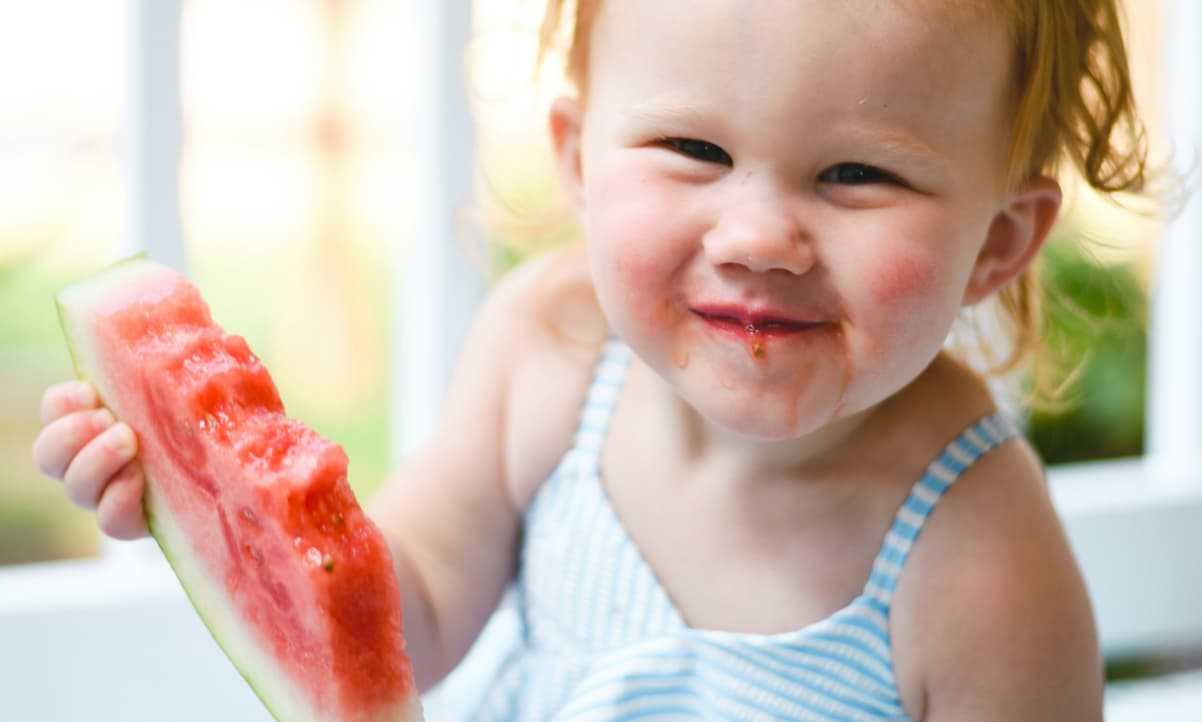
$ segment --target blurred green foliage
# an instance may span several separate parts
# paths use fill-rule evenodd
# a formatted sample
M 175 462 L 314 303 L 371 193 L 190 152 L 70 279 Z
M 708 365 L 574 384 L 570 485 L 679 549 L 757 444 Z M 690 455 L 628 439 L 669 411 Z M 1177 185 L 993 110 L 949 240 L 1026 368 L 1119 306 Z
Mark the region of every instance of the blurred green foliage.
M 1143 452 L 1144 407 L 1147 336 L 1146 315 L 1146 293 L 1131 262 L 1101 263 L 1088 253 L 1088 244 L 1070 236 L 1049 243 L 1044 253 L 1044 279 L 1049 292 L 1046 339 L 1070 380 L 1063 399 L 1052 409 L 1036 410 L 1029 418 L 1028 434 L 1046 463 L 1051 464 L 1138 455 Z
M 41 387 L 71 375 L 71 363 L 62 338 L 52 297 L 55 291 L 73 277 L 71 270 L 49 270 L 34 256 L 10 257 L 0 264 L 0 449 L 0 565 L 94 554 L 98 546 L 94 522 L 73 508 L 56 483 L 42 477 L 34 468 L 31 457 L 32 440 L 40 427 L 39 407 Z

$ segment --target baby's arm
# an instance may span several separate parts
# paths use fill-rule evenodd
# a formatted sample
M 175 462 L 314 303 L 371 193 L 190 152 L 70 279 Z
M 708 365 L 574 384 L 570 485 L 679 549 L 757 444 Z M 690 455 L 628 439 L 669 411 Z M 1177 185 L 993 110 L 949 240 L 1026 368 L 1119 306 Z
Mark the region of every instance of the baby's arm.
M 520 513 L 506 489 L 502 460 L 504 406 L 513 346 L 501 330 L 505 324 L 494 325 L 496 303 L 491 301 L 468 336 L 432 441 L 410 458 L 374 497 L 368 511 L 390 541 L 403 599 L 405 633 L 419 689 L 426 690 L 441 680 L 461 659 L 497 604 L 515 570 Z
M 418 686 L 424 691 L 438 682 L 458 664 L 481 631 L 516 572 L 521 515 L 530 496 L 568 446 L 593 359 L 587 352 L 588 363 L 566 363 L 572 371 L 563 375 L 566 354 L 548 323 L 542 294 L 559 276 L 559 258 L 532 259 L 507 277 L 486 302 L 467 337 L 430 443 L 416 453 L 374 497 L 368 511 L 390 540 L 400 580 L 406 633 Z
M 1095 722 L 1102 719 L 1103 669 L 1092 612 L 1085 585 L 1050 500 L 1038 464 L 1026 445 L 1006 444 L 985 457 L 952 488 L 930 520 L 899 583 L 893 621 L 900 683 L 920 692 L 922 719 L 927 722 L 1023 720 L 1027 722 Z

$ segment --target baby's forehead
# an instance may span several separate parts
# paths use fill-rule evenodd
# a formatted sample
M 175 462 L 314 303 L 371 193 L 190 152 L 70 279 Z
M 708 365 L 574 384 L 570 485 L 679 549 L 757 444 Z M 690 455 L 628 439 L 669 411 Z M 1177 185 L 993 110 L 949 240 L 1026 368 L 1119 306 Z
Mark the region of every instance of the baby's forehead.
M 576 16 L 575 41 L 594 50 L 598 34 L 654 38 L 660 53 L 667 57 L 682 46 L 673 40 L 673 31 L 686 28 L 691 37 L 714 48 L 733 43 L 744 52 L 753 52 L 776 37 L 796 36 L 795 52 L 808 52 L 804 42 L 817 28 L 840 34 L 850 44 L 860 43 L 858 51 L 872 54 L 889 47 L 893 39 L 921 42 L 939 41 L 950 47 L 976 48 L 982 37 L 1001 36 L 1012 46 L 1011 0 L 755 0 L 754 4 L 733 0 L 709 0 L 699 3 L 694 0 L 584 0 Z
M 828 75 L 832 84 L 844 85 L 919 74 L 914 91 L 937 93 L 955 80 L 984 88 L 997 74 L 994 69 L 1010 67 L 1011 43 L 1004 24 L 993 14 L 976 9 L 989 4 L 976 0 L 757 0 L 753 5 L 739 0 L 655 0 L 605 0 L 600 7 L 590 39 L 589 75 L 624 70 L 629 83 L 651 73 L 672 72 L 683 78 L 702 73 L 731 74 L 745 65 L 757 70 L 738 79 L 753 84 L 767 84 L 772 73 L 792 74 L 812 83 L 814 74 Z
M 1011 16 L 1016 6 L 1017 0 L 872 0 L 877 5 L 892 5 L 912 13 L 922 13 L 934 18 L 955 23 L 974 22 L 994 22 L 1003 21 Z M 843 3 L 845 0 L 831 0 L 835 3 Z M 1054 0 L 1036 0 L 1042 2 L 1050 2 Z

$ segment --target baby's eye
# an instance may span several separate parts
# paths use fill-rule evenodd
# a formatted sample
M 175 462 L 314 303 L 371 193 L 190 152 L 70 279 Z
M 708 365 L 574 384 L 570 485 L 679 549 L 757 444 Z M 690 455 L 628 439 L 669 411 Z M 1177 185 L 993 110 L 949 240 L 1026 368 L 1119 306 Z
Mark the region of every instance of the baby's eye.
M 692 159 L 703 162 L 731 166 L 733 162 L 729 154 L 720 147 L 707 141 L 685 138 L 666 138 L 659 141 L 661 145 Z
M 882 183 L 897 183 L 896 178 L 884 171 L 874 167 L 857 163 L 841 163 L 827 169 L 819 175 L 819 182 L 835 183 L 846 185 L 862 185 Z

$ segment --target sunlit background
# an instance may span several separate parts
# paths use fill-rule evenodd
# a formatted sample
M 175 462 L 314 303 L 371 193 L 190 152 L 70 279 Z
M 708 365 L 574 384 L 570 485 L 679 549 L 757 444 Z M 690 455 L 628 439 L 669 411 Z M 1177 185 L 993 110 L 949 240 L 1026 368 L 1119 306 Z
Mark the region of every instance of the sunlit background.
M 388 341 L 395 258 L 414 240 L 415 122 L 424 110 L 413 102 L 419 74 L 411 49 L 418 33 L 410 4 L 399 0 L 192 0 L 183 4 L 181 78 L 184 137 L 180 201 L 189 268 L 223 327 L 245 336 L 273 373 L 290 412 L 348 448 L 352 485 L 368 495 L 387 472 Z M 124 253 L 126 186 L 119 160 L 126 87 L 128 6 L 126 0 L 41 0 L 0 4 L 0 564 L 92 555 L 99 547 L 93 519 L 72 507 L 56 484 L 39 476 L 29 459 L 41 392 L 48 384 L 73 376 L 51 299 L 56 289 Z M 1095 312 L 1086 319 L 1063 313 L 1060 334 L 1093 348 L 1070 408 L 1030 419 L 1032 432 L 1049 462 L 1132 455 L 1141 452 L 1145 292 L 1159 226 L 1085 194 L 1075 193 L 1048 267 L 1069 296 L 1061 305 Z M 491 190 L 463 218 L 489 217 L 501 206 L 541 209 L 556 199 L 546 154 L 542 110 L 553 75 L 533 85 L 534 33 L 541 7 L 531 0 L 477 0 L 467 79 L 479 128 L 483 187 Z M 1159 2 L 1129 2 L 1138 92 L 1152 125 L 1153 148 L 1159 152 Z M 496 232 L 514 244 L 516 229 L 503 225 Z

